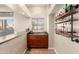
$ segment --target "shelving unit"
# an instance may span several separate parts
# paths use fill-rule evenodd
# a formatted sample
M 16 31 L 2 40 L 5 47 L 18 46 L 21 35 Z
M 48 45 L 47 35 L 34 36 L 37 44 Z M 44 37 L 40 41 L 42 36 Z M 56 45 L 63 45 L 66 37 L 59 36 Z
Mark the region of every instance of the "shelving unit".
M 72 9 L 68 12 L 61 16 L 57 18 L 56 19 L 56 24 L 55 22 L 56 26 L 58 24 L 69 22 L 70 22 L 71 27 L 70 31 L 71 30 L 70 32 L 60 31 L 59 32 L 56 27 L 56 35 L 57 34 L 64 36 L 68 38 L 71 38 L 72 42 L 73 41 L 79 42 L 79 40 L 78 39 L 74 40 L 72 39 L 75 37 L 79 37 L 79 36 L 74 35 L 74 33 L 77 33 L 75 32 L 74 32 L 73 27 L 73 23 L 74 21 L 78 21 L 78 19 L 74 19 L 73 16 L 75 14 L 79 12 L 75 9 L 74 11 L 72 6 Z M 70 16 L 72 17 L 68 20 L 62 20 L 67 17 Z
M 75 14 L 79 12 L 74 10 L 72 11 L 70 11 L 61 16 L 56 19 L 57 20 L 62 19 L 73 14 Z
M 65 23 L 66 22 L 70 22 L 71 20 L 72 19 L 63 21 L 59 22 L 56 22 L 56 24 Z M 73 21 L 78 21 L 78 19 L 73 19 Z

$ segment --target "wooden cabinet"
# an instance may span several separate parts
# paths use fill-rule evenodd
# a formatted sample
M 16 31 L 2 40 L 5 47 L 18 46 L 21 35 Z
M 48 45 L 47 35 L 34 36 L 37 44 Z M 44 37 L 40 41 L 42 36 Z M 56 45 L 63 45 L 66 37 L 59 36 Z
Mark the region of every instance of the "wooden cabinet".
M 48 35 L 28 35 L 27 42 L 28 48 L 48 48 Z

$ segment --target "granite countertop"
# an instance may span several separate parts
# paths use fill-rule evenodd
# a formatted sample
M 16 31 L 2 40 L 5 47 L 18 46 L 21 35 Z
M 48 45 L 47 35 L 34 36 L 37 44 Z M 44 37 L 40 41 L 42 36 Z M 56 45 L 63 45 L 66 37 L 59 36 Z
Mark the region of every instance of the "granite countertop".
M 21 32 L 13 34 L 12 34 L 5 36 L 0 37 L 0 44 L 4 43 L 13 39 L 21 36 L 27 33 L 28 32 Z
M 46 32 L 30 32 L 27 34 L 32 35 L 48 35 L 48 33 Z

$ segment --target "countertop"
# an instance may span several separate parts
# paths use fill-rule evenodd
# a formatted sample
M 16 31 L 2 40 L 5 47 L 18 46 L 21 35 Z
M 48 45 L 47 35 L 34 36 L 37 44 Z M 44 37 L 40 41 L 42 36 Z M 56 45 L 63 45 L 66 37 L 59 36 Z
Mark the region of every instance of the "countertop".
M 27 34 L 32 35 L 48 35 L 48 33 L 46 32 L 30 32 Z

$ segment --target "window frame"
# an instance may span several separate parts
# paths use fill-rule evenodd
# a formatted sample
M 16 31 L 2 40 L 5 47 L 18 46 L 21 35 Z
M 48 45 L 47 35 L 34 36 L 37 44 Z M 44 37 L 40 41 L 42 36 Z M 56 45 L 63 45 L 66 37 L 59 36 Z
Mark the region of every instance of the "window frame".
M 32 18 L 32 29 L 34 32 L 44 31 L 44 21 L 45 19 L 44 18 Z M 37 25 L 36 25 L 33 23 L 33 20 L 37 20 Z M 37 29 L 36 30 L 33 28 L 34 26 L 37 26 Z M 39 28 L 40 25 L 43 29 L 41 30 Z M 42 24 L 39 23 L 39 21 L 41 22 L 40 19 L 42 20 Z M 38 23 L 39 23 L 39 24 Z
M 0 37 L 4 36 L 11 35 L 6 33 L 10 33 L 10 31 L 9 30 L 11 30 L 12 28 L 13 32 L 11 31 L 11 34 L 14 34 L 14 28 L 13 27 L 10 27 L 8 28 L 8 25 L 7 25 L 9 20 L 12 20 L 13 22 L 12 24 L 15 24 L 15 22 L 14 22 L 14 12 L 0 12 L 0 14 L 1 16 L 0 16 L 0 19 L 2 23 L 1 23 L 2 24 L 2 31 L 0 32 Z M 3 14 L 7 14 L 6 16 L 4 15 Z M 2 15 L 1 14 L 2 14 Z M 7 31 L 8 30 L 8 31 Z

